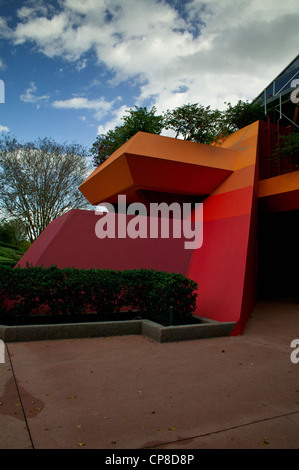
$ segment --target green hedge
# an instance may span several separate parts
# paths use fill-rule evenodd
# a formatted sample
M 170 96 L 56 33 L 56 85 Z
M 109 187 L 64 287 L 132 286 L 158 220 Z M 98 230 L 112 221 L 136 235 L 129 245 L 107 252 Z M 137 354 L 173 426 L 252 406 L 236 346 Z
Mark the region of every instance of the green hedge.
M 1 264 L 0 269 L 0 321 L 12 319 L 16 320 L 43 312 L 55 317 L 59 316 L 60 320 L 69 316 L 83 315 L 87 316 L 88 312 L 95 312 L 97 316 L 97 321 L 106 321 L 120 318 L 120 311 L 132 311 L 141 318 L 147 318 L 165 325 L 169 323 L 171 307 L 173 311 L 174 324 L 184 323 L 191 318 L 196 306 L 196 294 L 197 284 L 193 281 L 178 273 L 170 273 L 152 270 L 127 270 L 123 271 L 88 269 L 88 270 L 72 268 L 60 269 L 54 266 L 49 268 L 37 267 L 13 268 Z

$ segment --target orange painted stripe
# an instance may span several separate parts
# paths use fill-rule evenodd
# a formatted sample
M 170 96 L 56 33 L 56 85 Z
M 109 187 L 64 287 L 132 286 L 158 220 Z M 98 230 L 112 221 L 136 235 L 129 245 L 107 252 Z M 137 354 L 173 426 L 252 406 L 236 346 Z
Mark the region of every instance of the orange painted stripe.
M 138 132 L 127 142 L 116 151 L 101 165 L 90 174 L 85 181 L 86 183 L 93 178 L 121 156 L 127 153 L 136 155 L 162 159 L 179 162 L 228 170 L 233 172 L 238 154 L 230 149 L 221 148 L 179 139 L 146 133 L 142 132 Z
M 238 152 L 238 156 L 236 161 L 235 170 L 237 170 L 256 163 L 257 151 L 258 138 L 259 126 L 259 121 L 256 122 L 228 136 L 225 140 L 221 145 L 221 148 L 229 148 L 233 150 Z
M 299 170 L 294 172 L 293 172 L 263 180 L 259 181 L 259 197 L 261 198 L 269 196 L 276 194 L 289 192 L 291 191 L 295 191 L 299 189 Z
M 121 155 L 125 153 L 180 162 L 185 163 L 189 163 L 193 165 L 198 165 L 230 170 L 231 171 L 234 169 L 237 156 L 237 152 L 228 149 L 224 149 L 207 145 L 164 136 L 146 133 L 142 132 L 138 132 L 125 144 L 116 151 L 112 155 L 100 168 L 109 164 L 109 161 L 113 161 Z
M 221 194 L 246 187 L 253 183 L 255 177 L 256 165 L 251 165 L 237 170 L 226 179 L 213 193 L 213 195 Z

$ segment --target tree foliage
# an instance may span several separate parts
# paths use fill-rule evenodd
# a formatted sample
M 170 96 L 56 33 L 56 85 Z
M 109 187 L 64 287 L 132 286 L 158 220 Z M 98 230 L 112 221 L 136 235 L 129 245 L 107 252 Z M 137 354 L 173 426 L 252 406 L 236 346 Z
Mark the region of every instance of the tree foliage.
M 224 133 L 230 133 L 240 129 L 258 120 L 265 120 L 265 115 L 264 110 L 259 102 L 253 102 L 243 101 L 239 100 L 237 104 L 233 106 L 229 103 L 227 103 L 227 108 L 222 114 L 222 122 L 221 126 Z
M 122 118 L 124 124 L 115 128 L 114 130 L 110 130 L 105 134 L 99 135 L 92 147 L 91 152 L 94 158 L 94 164 L 97 166 L 104 162 L 110 155 L 139 131 L 149 132 L 155 134 L 160 134 L 163 129 L 173 131 L 176 138 L 207 144 L 209 144 L 217 140 L 220 136 L 224 136 L 250 124 L 255 121 L 264 119 L 264 114 L 263 107 L 257 102 L 240 101 L 234 106 L 227 102 L 227 109 L 223 111 L 217 109 L 213 109 L 209 106 L 205 107 L 197 103 L 182 105 L 172 110 L 168 110 L 162 115 L 156 115 L 156 108 L 154 107 L 149 111 L 145 108 L 136 107 L 127 111 L 127 115 Z
M 87 203 L 78 188 L 86 176 L 88 167 L 85 158 L 85 150 L 77 144 L 59 144 L 52 140 L 47 138 L 24 144 L 20 144 L 16 139 L 6 135 L 0 142 L 0 208 L 7 218 L 17 219 L 24 225 L 28 238 L 32 242 L 37 238 L 50 222 L 72 208 L 84 207 Z
M 18 246 L 27 240 L 27 235 L 25 227 L 23 223 L 18 219 L 2 219 L 0 222 L 0 243 L 3 243 L 15 246 Z
M 160 134 L 163 128 L 163 117 L 156 114 L 156 108 L 153 106 L 149 112 L 146 107 L 139 107 L 135 106 L 135 109 L 130 109 L 126 111 L 128 114 L 122 117 L 123 125 L 117 126 L 114 130 L 110 130 L 105 134 L 99 135 L 93 145 L 91 151 L 95 166 L 97 166 L 102 163 L 115 151 L 132 137 L 139 131 L 155 134 Z
M 290 158 L 295 165 L 299 165 L 299 132 L 294 132 L 289 135 L 280 135 L 279 141 L 274 151 L 274 157 L 277 159 Z
M 167 111 L 164 116 L 164 125 L 166 129 L 170 129 L 175 132 L 175 137 L 202 143 L 208 144 L 212 142 L 220 131 L 221 119 L 222 116 L 220 110 L 211 110 L 210 106 L 206 107 L 196 104 L 189 104 L 178 107 L 171 111 Z

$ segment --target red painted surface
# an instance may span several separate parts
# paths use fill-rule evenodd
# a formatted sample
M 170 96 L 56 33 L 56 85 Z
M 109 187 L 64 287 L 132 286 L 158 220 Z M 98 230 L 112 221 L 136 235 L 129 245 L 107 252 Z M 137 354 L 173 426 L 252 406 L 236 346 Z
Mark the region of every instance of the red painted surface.
M 184 248 L 185 238 L 120 238 L 99 240 L 95 234 L 95 225 L 99 218 L 94 212 L 73 210 L 51 223 L 22 258 L 20 265 L 25 266 L 27 261 L 35 265 L 56 265 L 60 267 L 127 269 L 147 268 L 181 273 L 198 282 L 198 300 L 196 314 L 220 321 L 235 321 L 236 325 L 233 334 L 242 334 L 255 303 L 257 271 L 257 226 L 259 173 L 258 153 L 263 147 L 260 139 L 266 138 L 264 126 L 257 122 L 229 136 L 220 147 L 213 147 L 149 135 L 139 134 L 126 144 L 86 180 L 83 185 L 86 195 L 97 203 L 104 202 L 99 196 L 104 194 L 114 202 L 118 194 L 126 194 L 128 204 L 132 200 L 143 202 L 183 201 L 186 197 L 193 201 L 203 199 L 203 245 L 198 249 L 188 250 Z M 274 191 L 279 181 L 267 186 L 262 198 L 265 209 L 283 210 L 287 207 L 297 207 L 298 183 L 294 175 L 286 184 L 286 191 L 278 193 Z M 125 216 L 128 223 L 135 216 Z M 211 167 L 207 164 L 211 158 Z
M 21 259 L 20 266 L 25 268 L 27 261 L 34 266 L 47 266 L 55 265 L 60 268 L 73 267 L 84 269 L 92 268 L 111 269 L 121 270 L 126 269 L 136 269 L 140 268 L 162 270 L 173 272 L 186 273 L 192 250 L 184 250 L 184 240 L 177 238 L 159 238 L 155 239 L 147 238 L 143 239 L 139 238 L 134 239 L 128 238 L 111 238 L 99 239 L 95 233 L 96 222 L 103 216 L 95 215 L 94 211 L 78 210 L 71 210 L 66 214 L 52 222 L 33 244 Z M 126 216 L 127 222 L 135 216 Z
M 252 190 L 252 185 L 244 188 L 238 189 L 221 194 L 213 195 L 206 199 L 204 203 L 205 215 L 205 220 L 218 220 L 245 214 L 251 214 Z
M 231 218 L 204 222 L 204 242 L 201 249 L 194 251 L 187 276 L 198 283 L 198 292 L 199 294 L 196 314 L 202 316 L 220 321 L 238 321 L 240 314 L 240 310 L 242 301 L 244 278 L 244 266 L 246 258 L 246 250 L 247 246 L 244 242 L 248 233 L 249 215 L 244 215 Z
M 199 295 L 196 314 L 220 321 L 233 321 L 237 323 L 233 334 L 240 334 L 245 326 L 255 302 L 255 286 L 257 274 L 256 220 L 257 216 L 256 208 L 258 197 L 258 173 L 256 164 L 258 127 L 256 124 L 247 128 L 243 135 L 239 132 L 234 143 L 230 138 L 230 144 L 234 147 L 242 142 L 240 146 L 243 150 L 239 152 L 236 166 L 237 170 L 222 183 L 217 190 L 204 201 L 204 242 L 201 249 L 193 252 L 191 261 L 187 276 L 195 280 L 198 284 Z M 246 138 L 246 143 L 241 141 Z

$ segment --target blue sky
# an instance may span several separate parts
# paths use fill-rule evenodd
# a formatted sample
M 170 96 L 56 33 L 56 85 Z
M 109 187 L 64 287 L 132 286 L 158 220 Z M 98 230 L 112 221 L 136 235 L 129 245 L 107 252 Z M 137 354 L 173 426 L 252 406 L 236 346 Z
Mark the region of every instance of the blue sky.
M 60 142 L 77 142 L 90 149 L 98 133 L 103 133 L 121 123 L 120 119 L 127 109 L 137 106 L 156 106 L 159 113 L 187 103 L 197 103 L 215 108 L 225 109 L 225 102 L 235 103 L 239 100 L 253 99 L 298 54 L 299 34 L 299 19 L 298 0 L 169 0 L 30 0 L 26 1 L 0 0 L 0 78 L 5 82 L 5 103 L 0 103 L 0 132 L 9 132 L 23 143 L 41 137 L 50 137 Z

